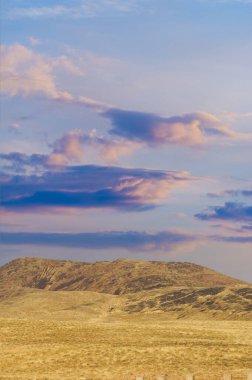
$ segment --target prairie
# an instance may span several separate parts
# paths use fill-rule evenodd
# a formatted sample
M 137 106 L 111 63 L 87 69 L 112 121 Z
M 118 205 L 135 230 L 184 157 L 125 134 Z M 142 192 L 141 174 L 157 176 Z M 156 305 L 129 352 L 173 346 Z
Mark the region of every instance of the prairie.
M 135 375 L 142 375 L 147 379 L 155 379 L 157 374 L 165 374 L 169 375 L 168 379 L 183 379 L 186 372 L 194 372 L 197 380 L 204 379 L 215 380 L 223 378 L 223 372 L 231 372 L 236 380 L 246 379 L 246 373 L 252 368 L 252 321 L 179 320 L 170 320 L 165 313 L 135 314 L 130 315 L 117 313 L 110 315 L 100 310 L 91 310 L 81 311 L 69 310 L 69 303 L 65 314 L 60 310 L 46 314 L 42 312 L 37 314 L 31 313 L 32 317 L 24 316 L 16 317 L 14 312 L 0 319 L 0 347 L 1 351 L 0 374 L 0 379 L 44 379 L 77 379 L 96 380 L 135 379 Z

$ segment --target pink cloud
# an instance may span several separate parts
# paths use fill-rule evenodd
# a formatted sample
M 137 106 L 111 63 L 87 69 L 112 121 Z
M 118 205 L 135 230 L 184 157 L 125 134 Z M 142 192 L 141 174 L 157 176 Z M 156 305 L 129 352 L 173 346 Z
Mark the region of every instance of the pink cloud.
M 12 96 L 19 94 L 32 96 L 40 94 L 51 100 L 68 104 L 78 104 L 92 109 L 111 121 L 112 127 L 109 131 L 109 135 L 115 135 L 119 138 L 105 138 L 101 136 L 78 136 L 70 132 L 53 146 L 53 150 L 48 159 L 48 163 L 52 165 L 64 165 L 72 161 L 80 161 L 82 157 L 82 149 L 81 145 L 86 144 L 99 150 L 102 157 L 108 162 L 115 162 L 120 155 L 130 154 L 136 150 L 145 146 L 154 147 L 160 145 L 179 145 L 192 147 L 199 146 L 222 139 L 234 139 L 234 140 L 251 138 L 251 134 L 239 133 L 234 131 L 218 117 L 206 112 L 196 112 L 168 117 L 164 117 L 149 113 L 119 109 L 112 105 L 84 96 L 77 96 L 70 92 L 60 88 L 55 79 L 55 70 L 61 69 L 66 70 L 72 74 L 77 75 L 83 74 L 79 67 L 65 56 L 47 57 L 19 44 L 7 46 L 1 45 L 1 52 L 2 57 L 1 74 L 2 82 L 1 91 Z
M 109 133 L 125 139 L 142 143 L 149 146 L 164 145 L 174 145 L 197 146 L 221 139 L 238 139 L 248 137 L 248 135 L 235 132 L 227 125 L 225 124 L 216 116 L 206 112 L 197 112 L 169 117 L 163 117 L 155 114 L 133 111 L 131 111 L 116 108 L 110 109 L 103 113 L 103 116 L 111 120 L 112 128 Z
M 54 166 L 65 166 L 72 162 L 81 162 L 86 159 L 84 151 L 87 155 L 90 150 L 94 150 L 98 156 L 108 163 L 112 163 L 117 162 L 119 157 L 123 155 L 127 155 L 140 148 L 141 144 L 139 143 L 121 139 L 108 139 L 102 136 L 97 136 L 96 130 L 92 130 L 89 135 L 85 135 L 81 130 L 74 130 L 65 134 L 54 142 L 51 146 L 53 150 L 48 156 L 47 164 Z
M 69 103 L 81 104 L 93 108 L 98 111 L 104 111 L 109 107 L 98 101 L 83 96 L 77 97 L 67 91 L 60 89 L 56 83 L 55 78 L 55 70 L 60 68 L 76 75 L 82 75 L 81 69 L 65 56 L 53 57 L 47 57 L 32 50 L 20 44 L 10 45 L 0 45 L 1 53 L 1 65 L 0 69 L 1 77 L 1 92 L 13 96 L 19 94 L 28 96 L 38 94 L 43 95 L 52 100 Z
M 155 178 L 140 178 L 124 177 L 116 188 L 117 191 L 122 191 L 132 197 L 135 197 L 143 200 L 143 203 L 155 203 L 159 200 L 165 199 L 174 188 L 179 188 L 184 186 L 189 183 L 188 181 L 192 182 L 196 180 L 189 173 L 185 172 L 170 172 L 166 178 L 160 178 L 158 183 Z
M 59 92 L 55 84 L 52 72 L 52 68 L 40 54 L 36 53 L 22 45 L 17 44 L 10 46 L 1 46 L 1 51 L 2 61 L 1 68 L 2 86 L 1 91 L 13 96 L 20 93 L 26 95 L 37 93 L 42 93 L 51 98 L 57 97 Z
M 70 162 L 81 162 L 83 155 L 82 133 L 78 130 L 73 131 L 69 132 L 64 135 L 59 139 L 54 142 L 52 146 L 53 150 L 51 154 L 49 154 L 47 161 L 48 165 L 62 166 L 66 165 Z
M 103 159 L 107 162 L 116 162 L 120 156 L 132 154 L 136 150 L 141 148 L 142 144 L 140 143 L 123 139 L 115 139 L 111 138 L 109 139 L 98 135 L 96 130 L 94 129 L 88 134 L 90 135 L 83 136 L 83 142 L 89 145 L 97 151 L 97 150 Z
M 13 123 L 9 125 L 9 129 L 10 129 L 14 131 L 16 131 L 20 130 L 21 127 L 20 124 L 16 123 Z

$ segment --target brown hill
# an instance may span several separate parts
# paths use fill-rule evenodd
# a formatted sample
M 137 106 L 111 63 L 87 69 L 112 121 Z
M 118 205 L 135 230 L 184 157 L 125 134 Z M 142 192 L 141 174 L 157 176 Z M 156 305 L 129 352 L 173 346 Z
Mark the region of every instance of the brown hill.
M 105 318 L 110 315 L 126 315 L 138 313 L 153 314 L 165 312 L 165 318 L 216 319 L 227 319 L 252 320 L 252 286 L 204 267 L 189 263 L 167 262 L 152 262 L 136 260 L 118 260 L 111 262 L 105 262 L 87 263 L 30 258 L 24 258 L 12 261 L 0 268 L 0 317 L 9 317 L 57 319 L 90 319 Z
M 138 374 L 150 379 L 155 377 L 159 373 L 169 373 L 169 378 L 182 378 L 187 371 L 195 372 L 197 379 L 223 379 L 223 372 L 229 371 L 238 380 L 246 377 L 251 365 L 252 345 L 252 286 L 197 265 L 185 263 L 165 263 L 123 260 L 90 264 L 36 259 L 20 259 L 11 262 L 0 268 L 0 313 L 1 379 L 110 379 L 135 378 Z
M 84 290 L 117 295 L 121 294 L 136 293 L 144 290 L 161 289 L 169 287 L 211 287 L 245 285 L 240 281 L 216 272 L 208 268 L 190 263 L 174 262 L 162 262 L 131 260 L 124 260 L 120 259 L 112 262 L 103 262 L 89 263 L 65 261 L 51 260 L 35 258 L 21 258 L 10 262 L 0 268 L 0 288 L 21 287 L 25 287 L 52 290 L 77 291 Z

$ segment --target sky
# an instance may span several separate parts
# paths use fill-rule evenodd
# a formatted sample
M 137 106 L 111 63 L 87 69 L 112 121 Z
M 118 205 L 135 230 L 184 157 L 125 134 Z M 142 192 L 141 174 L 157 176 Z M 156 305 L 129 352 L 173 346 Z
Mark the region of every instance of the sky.
M 40 257 L 84 261 L 111 260 L 119 258 L 193 262 L 250 282 L 252 278 L 252 66 L 252 0 L 242 0 L 10 0 L 1 2 L 1 88 L 0 194 L 1 212 L 1 242 L 0 265 L 19 257 Z

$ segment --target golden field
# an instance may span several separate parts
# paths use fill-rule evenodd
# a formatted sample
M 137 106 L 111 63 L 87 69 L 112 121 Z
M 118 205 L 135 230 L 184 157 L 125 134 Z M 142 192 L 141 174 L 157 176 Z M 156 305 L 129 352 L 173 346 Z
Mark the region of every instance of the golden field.
M 36 379 L 90 379 L 126 380 L 135 379 L 135 375 L 143 375 L 147 379 L 155 379 L 156 374 L 167 374 L 169 379 L 185 379 L 184 374 L 189 371 L 195 373 L 197 379 L 222 379 L 224 371 L 232 373 L 235 379 L 246 379 L 246 374 L 252 366 L 252 321 L 211 321 L 167 320 L 165 314 L 158 315 L 122 315 L 91 319 L 86 322 L 82 320 L 23 319 L 5 318 L 0 318 L 0 346 L 1 350 L 0 379 L 23 379 L 27 380 Z

